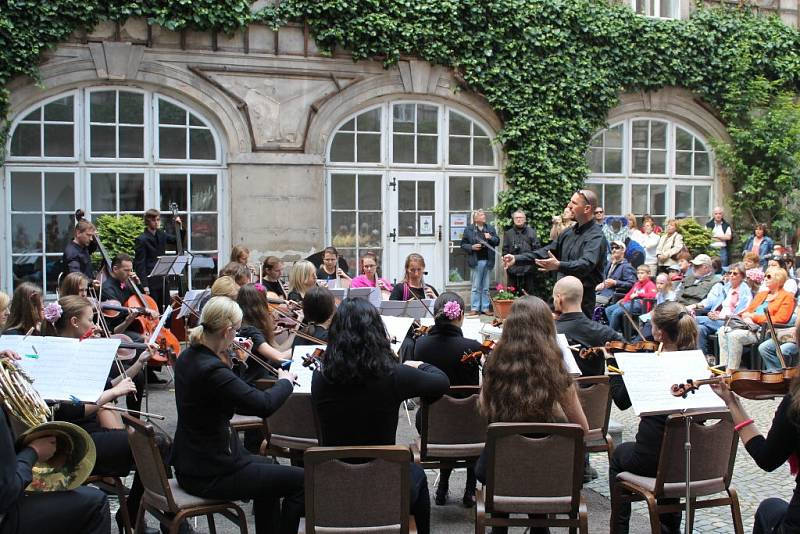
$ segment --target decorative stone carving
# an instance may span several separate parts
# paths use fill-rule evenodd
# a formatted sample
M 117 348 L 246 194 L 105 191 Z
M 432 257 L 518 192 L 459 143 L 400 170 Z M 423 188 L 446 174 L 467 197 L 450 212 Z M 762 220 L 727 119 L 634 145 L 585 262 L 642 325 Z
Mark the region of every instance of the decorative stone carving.
M 135 79 L 141 63 L 144 51 L 144 47 L 140 45 L 135 45 L 131 43 L 105 41 L 101 43 L 88 43 L 92 59 L 93 59 L 98 79 L 120 80 Z
M 400 61 L 398 66 L 405 91 L 409 93 L 426 93 L 431 94 L 435 93 L 443 69 L 432 65 L 427 62 L 418 60 Z

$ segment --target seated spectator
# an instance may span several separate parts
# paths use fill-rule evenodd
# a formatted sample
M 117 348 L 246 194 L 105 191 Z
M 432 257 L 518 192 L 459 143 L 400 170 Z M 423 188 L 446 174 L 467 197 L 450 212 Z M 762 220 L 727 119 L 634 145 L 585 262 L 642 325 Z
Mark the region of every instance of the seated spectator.
M 673 285 L 669 276 L 665 273 L 661 273 L 656 278 L 656 298 L 655 307 L 665 302 L 674 302 L 676 299 L 676 293 L 673 289 Z M 651 317 L 651 313 L 648 312 L 639 316 L 639 320 L 646 323 L 650 321 Z M 649 338 L 646 331 L 645 333 L 645 338 Z
M 742 313 L 747 307 L 752 299 L 752 294 L 748 285 L 744 283 L 746 276 L 746 272 L 741 264 L 734 264 L 729 270 L 727 280 L 712 287 L 707 297 L 695 304 L 688 305 L 687 309 L 703 314 L 697 318 L 698 328 L 698 347 L 706 354 L 711 354 L 707 349 L 707 336 L 717 332 L 724 324 L 728 317 Z
M 636 281 L 636 272 L 625 258 L 626 247 L 623 242 L 619 240 L 611 241 L 611 257 L 604 274 L 604 280 L 597 285 L 595 289 L 596 293 L 595 299 L 597 304 L 604 305 L 619 299 L 627 293 Z
M 651 303 L 644 302 L 644 299 L 655 299 L 656 295 L 656 287 L 654 282 L 650 278 L 650 269 L 645 265 L 641 265 L 637 270 L 638 281 L 635 283 L 621 301 L 605 309 L 610 327 L 621 333 L 623 323 L 624 313 L 623 308 L 630 313 L 638 315 L 649 311 L 651 307 Z
M 684 305 L 694 304 L 700 301 L 707 296 L 710 290 L 722 278 L 713 272 L 712 260 L 707 254 L 700 254 L 692 260 L 693 270 L 692 274 L 685 277 L 681 288 L 677 296 L 677 302 Z
M 746 271 L 753 269 L 760 268 L 759 257 L 757 253 L 747 251 L 743 256 L 743 264 Z
M 639 242 L 629 237 L 625 241 L 626 248 L 625 257 L 634 269 L 638 268 L 638 266 L 645 263 L 645 249 Z
M 798 336 L 800 333 L 800 323 L 796 323 L 795 327 L 790 328 L 776 329 L 776 335 L 780 344 L 780 350 L 787 368 L 794 366 L 798 363 Z M 767 371 L 780 369 L 782 365 L 777 353 L 773 339 L 770 337 L 759 345 L 758 350 L 762 360 L 762 368 Z M 796 308 L 795 315 L 799 312 Z
M 796 280 L 790 277 L 785 261 L 782 257 L 778 256 L 779 257 L 774 257 L 768 260 L 767 264 L 768 268 L 772 267 L 779 268 L 786 271 L 787 277 L 783 289 L 791 294 L 796 295 L 798 289 L 798 285 Z M 759 291 L 766 291 L 767 287 L 766 284 L 762 284 Z

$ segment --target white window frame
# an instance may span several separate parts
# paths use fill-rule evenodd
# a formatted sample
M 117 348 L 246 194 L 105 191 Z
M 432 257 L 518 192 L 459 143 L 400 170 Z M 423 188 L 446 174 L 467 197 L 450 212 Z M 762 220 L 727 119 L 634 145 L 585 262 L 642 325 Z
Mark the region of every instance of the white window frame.
M 443 168 L 445 159 L 445 150 L 442 145 L 443 136 L 442 132 L 445 125 L 443 118 L 445 107 L 438 103 L 419 100 L 398 100 L 388 102 L 388 117 L 389 123 L 387 123 L 388 131 L 384 133 L 388 138 L 388 155 L 387 160 L 389 167 L 396 168 L 435 169 Z M 393 157 L 394 135 L 393 106 L 403 104 L 425 105 L 437 108 L 437 132 L 436 136 L 437 140 L 437 159 L 436 163 L 426 163 L 394 162 Z M 433 137 L 433 134 L 420 134 L 416 132 L 417 112 L 415 107 L 414 133 L 398 132 L 398 135 L 410 137 L 414 140 L 414 159 L 418 160 L 418 147 L 417 138 L 421 136 L 426 137 Z
M 497 168 L 497 161 L 498 155 L 495 146 L 495 142 L 489 132 L 491 130 L 479 120 L 453 108 L 446 107 L 445 126 L 447 134 L 443 144 L 443 148 L 445 156 L 444 160 L 446 168 L 459 169 L 470 169 L 489 170 Z M 470 161 L 474 161 L 474 149 L 475 129 L 477 127 L 481 128 L 488 138 L 492 151 L 494 165 L 461 165 L 450 163 L 449 145 L 450 131 L 450 114 L 451 112 L 459 115 L 471 123 L 471 133 L 468 137 L 457 133 L 457 137 L 470 139 Z
M 81 99 L 83 107 L 83 150 L 82 157 L 87 163 L 112 164 L 124 163 L 141 164 L 149 162 L 148 154 L 152 154 L 152 146 L 150 136 L 151 124 L 150 100 L 151 94 L 138 88 L 125 86 L 98 86 L 85 89 L 84 95 Z M 91 157 L 91 125 L 90 121 L 91 111 L 91 93 L 115 91 L 117 102 L 121 91 L 144 94 L 143 111 L 143 158 Z M 116 150 L 119 151 L 119 122 L 114 123 L 116 138 Z M 111 126 L 108 122 L 100 125 Z
M 168 164 L 185 165 L 191 162 L 196 162 L 197 165 L 216 165 L 221 164 L 221 145 L 219 137 L 215 129 L 203 115 L 176 100 L 161 94 L 153 94 L 150 110 L 152 119 L 151 129 L 153 140 L 153 162 L 160 165 Z M 190 115 L 194 115 L 209 129 L 215 144 L 215 158 L 212 160 L 193 160 L 189 159 L 190 151 L 190 132 L 193 127 L 188 124 L 183 126 L 187 133 L 186 143 L 187 153 L 187 159 L 165 158 L 160 157 L 159 135 L 158 102 L 162 100 L 179 107 L 187 111 L 187 121 Z M 166 125 L 167 127 L 178 129 L 180 125 Z
M 639 14 L 650 18 L 665 19 L 680 19 L 680 0 L 635 0 L 630 0 L 629 6 L 636 12 L 636 6 L 637 2 L 644 2 L 645 8 L 645 13 Z M 671 2 L 671 14 L 665 17 L 660 16 L 661 6 L 662 2 Z M 648 13 L 650 4 L 651 1 L 653 2 L 653 11 L 657 14 Z
M 5 151 L 6 156 L 5 163 L 35 161 L 56 164 L 61 162 L 72 163 L 80 161 L 81 157 L 80 121 L 82 106 L 80 95 L 80 90 L 70 90 L 40 101 L 30 106 L 17 115 L 11 123 Z M 52 102 L 68 96 L 73 96 L 73 157 L 54 156 L 12 156 L 11 151 L 11 141 L 18 125 L 23 122 L 23 118 L 38 108 L 42 108 Z M 38 123 L 42 126 L 40 133 L 40 139 L 42 154 L 44 150 L 44 116 Z

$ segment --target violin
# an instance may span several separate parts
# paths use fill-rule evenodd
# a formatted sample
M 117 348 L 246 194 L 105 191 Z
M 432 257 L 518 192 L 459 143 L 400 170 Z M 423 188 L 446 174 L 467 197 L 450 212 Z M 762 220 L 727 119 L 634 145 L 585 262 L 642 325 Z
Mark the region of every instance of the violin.
M 472 352 L 467 352 L 460 358 L 460 363 L 467 363 L 475 361 L 479 363 L 482 357 L 488 355 L 494 348 L 497 342 L 493 340 L 484 340 L 481 344 L 480 350 Z
M 312 371 L 317 370 L 321 367 L 322 363 L 322 359 L 325 353 L 324 349 L 319 348 L 315 348 L 310 355 L 308 354 L 302 357 L 302 366 L 311 369 Z
M 786 368 L 776 371 L 765 371 L 744 369 L 731 371 L 728 375 L 697 380 L 689 379 L 684 383 L 671 385 L 671 394 L 685 398 L 689 393 L 693 393 L 702 385 L 726 382 L 734 393 L 742 397 L 753 400 L 773 399 L 776 397 L 786 395 L 789 391 L 791 382 L 800 375 L 800 370 L 796 367 Z
M 659 344 L 653 341 L 641 341 L 633 343 L 629 343 L 618 341 L 610 341 L 605 344 L 605 349 L 611 352 L 619 351 L 628 352 L 655 352 L 659 349 Z
M 417 340 L 418 338 L 428 334 L 431 328 L 431 326 L 422 325 L 415 328 L 412 334 L 412 339 Z

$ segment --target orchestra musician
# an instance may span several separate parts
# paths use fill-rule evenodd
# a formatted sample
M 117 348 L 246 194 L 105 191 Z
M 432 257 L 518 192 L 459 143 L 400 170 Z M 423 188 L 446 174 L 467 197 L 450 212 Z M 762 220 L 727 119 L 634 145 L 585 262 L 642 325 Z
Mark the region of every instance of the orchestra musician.
M 40 534 L 108 534 L 110 530 L 110 519 L 108 502 L 104 493 L 95 487 L 84 486 L 68 491 L 29 493 L 23 492 L 33 479 L 32 468 L 35 463 L 49 460 L 56 451 L 56 436 L 43 436 L 36 439 L 23 449 L 16 452 L 13 433 L 4 409 L 0 409 L 0 534 L 21 534 L 33 532 Z M 0 359 L 18 360 L 21 356 L 9 351 L 0 351 Z
M 403 364 L 398 363 L 392 351 L 388 335 L 378 312 L 366 299 L 349 298 L 342 301 L 331 324 L 329 339 L 322 368 L 313 372 L 311 393 L 312 401 L 319 419 L 320 446 L 352 446 L 395 445 L 400 404 L 403 400 L 418 396 L 436 398 L 444 394 L 449 387 L 449 381 L 444 373 L 432 365 L 417 361 L 407 361 Z M 430 530 L 430 503 L 426 477 L 422 467 L 411 463 L 411 512 L 414 516 L 419 534 L 427 534 Z
M 221 269 L 219 276 L 228 276 L 233 278 L 239 286 L 243 286 L 249 282 L 252 274 L 246 265 L 238 262 L 230 262 Z
M 91 259 L 91 255 L 97 248 L 97 244 L 95 240 L 96 230 L 94 224 L 85 219 L 78 222 L 74 229 L 74 237 L 66 246 L 63 252 L 62 259 L 62 273 L 66 275 L 73 272 L 79 272 L 84 274 L 90 279 L 94 279 L 96 273 Z
M 308 291 L 303 299 L 302 305 L 304 321 L 305 325 L 301 327 L 304 333 L 309 335 L 322 341 L 327 341 L 329 334 L 329 327 L 336 309 L 334 296 L 328 288 L 319 286 L 315 286 Z M 293 346 L 304 345 L 313 345 L 317 343 L 306 339 L 296 335 L 293 341 Z
M 190 331 L 188 348 L 181 353 L 175 368 L 175 390 L 178 418 L 172 455 L 173 464 L 180 487 L 191 494 L 210 499 L 231 500 L 252 500 L 257 534 L 274 532 L 273 525 L 279 522 L 280 534 L 293 534 L 297 532 L 299 521 L 304 509 L 303 472 L 301 468 L 276 464 L 266 457 L 250 454 L 240 444 L 238 435 L 229 424 L 234 413 L 266 417 L 278 410 L 291 393 L 296 375 L 279 369 L 277 382 L 272 388 L 262 391 L 250 386 L 238 376 L 239 367 L 227 354 L 242 323 L 242 311 L 236 302 L 226 297 L 212 297 L 202 310 L 199 326 Z M 280 508 L 279 518 L 275 516 Z
M 351 287 L 355 288 L 366 287 L 379 287 L 382 291 L 391 292 L 393 286 L 385 278 L 378 276 L 378 257 L 374 252 L 368 251 L 361 256 L 360 261 L 360 266 L 361 274 L 352 279 L 351 283 Z
M 289 286 L 288 299 L 298 303 L 302 302 L 307 291 L 316 286 L 316 271 L 313 264 L 306 260 L 301 260 L 294 263 L 289 275 Z
M 167 244 L 177 244 L 176 236 L 168 233 L 160 228 L 161 220 L 161 213 L 155 209 L 148 209 L 144 215 L 145 230 L 136 238 L 134 246 L 135 253 L 134 260 L 134 270 L 142 276 L 142 288 L 144 292 L 151 295 L 161 309 L 166 303 L 163 291 L 163 277 L 148 277 L 160 256 L 165 256 Z M 177 228 L 181 228 L 182 224 L 180 217 L 176 217 L 174 221 Z
M 589 430 L 587 421 L 581 406 L 574 382 L 564 368 L 561 350 L 556 341 L 556 333 L 551 311 L 544 301 L 535 296 L 526 296 L 514 301 L 509 316 L 503 321 L 503 332 L 485 365 L 480 401 L 480 407 L 490 423 L 501 422 L 575 423 L 580 425 L 586 434 Z M 477 479 L 486 484 L 486 448 L 475 467 Z M 505 527 L 493 527 L 493 533 L 498 534 L 508 532 Z M 550 532 L 547 528 L 531 528 L 531 533 Z
M 464 337 L 461 328 L 464 320 L 465 304 L 463 300 L 458 294 L 451 292 L 443 292 L 434 303 L 434 324 L 425 336 L 420 337 L 415 344 L 412 359 L 434 365 L 448 376 L 451 386 L 472 385 L 479 385 L 479 366 L 475 363 L 462 363 L 462 356 L 483 350 L 478 341 Z M 452 469 L 441 469 L 439 482 L 435 494 L 435 503 L 440 506 L 446 503 Z M 476 482 L 473 464 L 467 468 L 467 480 L 462 502 L 465 507 L 472 507 L 475 503 Z M 421 411 L 417 411 L 417 428 L 420 424 Z
M 350 287 L 351 279 L 343 269 L 338 265 L 339 257 L 338 249 L 330 245 L 323 250 L 323 257 L 322 264 L 316 272 L 316 278 L 319 280 L 333 280 L 337 281 L 338 287 Z
M 612 489 L 618 474 L 626 471 L 647 477 L 656 477 L 659 455 L 668 415 L 642 416 L 634 442 L 625 442 L 615 448 L 609 465 L 609 483 Z M 684 306 L 675 302 L 666 302 L 656 307 L 652 313 L 652 330 L 655 341 L 663 343 L 662 351 L 694 350 L 697 346 L 698 329 L 695 320 L 686 310 Z M 681 513 L 660 514 L 662 533 L 680 533 Z M 621 503 L 618 517 L 617 532 L 625 534 L 629 531 L 630 503 Z M 664 503 L 678 501 L 665 499 Z
M 404 277 L 402 281 L 394 286 L 389 297 L 390 300 L 406 301 L 415 297 L 419 299 L 434 299 L 438 297 L 438 293 L 434 287 L 425 283 L 423 278 L 425 267 L 425 260 L 419 253 L 412 253 L 407 256 L 404 266 Z
M 88 296 L 89 279 L 83 273 L 77 272 L 73 272 L 63 277 L 61 280 L 58 292 L 59 296 L 65 296 L 72 295 L 84 297 Z
M 37 336 L 40 332 L 41 324 L 44 319 L 43 312 L 44 307 L 42 289 L 33 283 L 27 282 L 22 282 L 15 290 L 13 294 L 9 310 L 9 314 L 3 334 L 8 335 L 27 335 L 30 333 Z
M 235 245 L 232 249 L 230 257 L 230 262 L 235 263 L 239 263 L 243 265 L 247 265 L 249 263 L 250 251 L 248 248 L 243 245 Z
M 112 269 L 110 275 L 103 281 L 101 296 L 103 302 L 113 300 L 122 304 L 135 294 L 132 283 L 139 283 L 139 278 L 133 271 L 133 262 L 130 256 L 121 252 L 112 259 Z M 116 317 L 107 319 L 108 326 L 115 333 L 124 333 L 135 340 L 141 339 L 139 333 L 135 332 L 130 329 L 134 320 L 142 313 L 146 314 L 152 317 L 157 317 L 157 311 L 146 309 L 142 311 L 130 309 L 126 312 L 122 312 Z
M 274 346 L 274 327 L 273 320 L 268 308 L 268 304 L 265 292 L 261 290 L 254 284 L 246 284 L 239 289 L 236 300 L 243 314 L 242 325 L 238 335 L 251 340 L 253 344 L 252 353 L 275 367 L 280 366 L 290 355 L 279 351 Z M 256 364 L 248 365 L 247 370 L 241 378 L 250 384 L 260 378 L 268 378 L 264 368 Z
M 280 258 L 273 256 L 268 256 L 263 262 L 263 277 L 261 283 L 267 288 L 267 296 L 273 298 L 286 300 L 288 297 L 288 293 L 281 280 L 284 265 Z
M 94 404 L 61 402 L 54 414 L 55 419 L 71 422 L 81 427 L 89 433 L 95 445 L 97 453 L 96 461 L 92 474 L 126 477 L 135 466 L 126 431 L 117 412 L 102 410 L 102 406 L 136 391 L 135 384 L 127 374 L 107 383 L 107 388 Z M 92 321 L 93 315 L 92 307 L 86 299 L 75 296 L 61 297 L 58 302 L 49 304 L 44 313 L 46 330 L 60 337 L 79 339 L 96 328 Z M 143 493 L 143 486 L 137 471 L 127 499 L 128 510 L 132 524 L 135 520 Z M 155 347 L 150 347 L 144 361 L 155 352 Z M 122 518 L 118 511 L 116 519 L 121 531 Z M 130 372 L 138 372 L 132 366 Z M 165 446 L 162 439 L 161 446 Z

